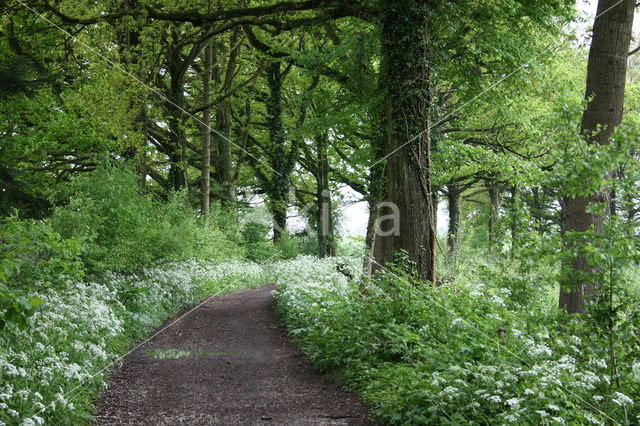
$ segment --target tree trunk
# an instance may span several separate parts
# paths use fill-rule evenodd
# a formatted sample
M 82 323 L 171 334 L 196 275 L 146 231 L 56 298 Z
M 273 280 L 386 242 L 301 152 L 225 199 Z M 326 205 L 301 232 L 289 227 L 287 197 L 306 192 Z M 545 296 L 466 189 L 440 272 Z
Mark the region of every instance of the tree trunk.
M 186 188 L 188 184 L 187 175 L 186 138 L 182 125 L 184 116 L 184 80 L 181 71 L 182 63 L 181 65 L 180 58 L 176 52 L 172 52 L 168 61 L 168 65 L 170 77 L 169 100 L 166 104 L 168 114 L 169 140 L 169 158 L 170 162 L 169 179 L 175 190 Z
M 432 195 L 430 172 L 430 141 L 429 120 L 431 103 L 430 32 L 427 24 L 429 13 L 433 6 L 421 0 L 401 0 L 381 3 L 382 30 L 383 74 L 386 78 L 387 114 L 386 143 L 385 148 L 386 162 L 387 196 L 390 203 L 381 214 L 392 214 L 397 207 L 398 232 L 378 234 L 375 252 L 376 263 L 384 264 L 393 261 L 395 254 L 402 250 L 406 251 L 410 260 L 416 265 L 419 278 L 435 282 L 435 208 Z
M 317 232 L 319 248 L 319 257 L 323 258 L 330 257 L 335 255 L 333 214 L 331 200 L 331 194 L 329 186 L 329 162 L 327 148 L 328 141 L 326 133 L 316 137 L 316 143 L 318 156 L 317 175 L 317 195 L 316 193 L 317 207 L 316 211 L 317 219 Z
M 273 169 L 275 170 L 270 187 L 270 194 L 269 206 L 274 219 L 273 236 L 274 241 L 278 241 L 286 228 L 289 188 L 290 159 L 287 154 L 285 135 L 282 116 L 283 111 L 282 102 L 282 77 L 281 66 L 280 62 L 273 62 L 267 70 L 267 78 L 269 89 L 269 97 L 267 105 L 267 118 L 269 130 L 270 144 L 273 149 Z
M 461 192 L 459 187 L 455 184 L 447 186 L 448 214 L 449 214 L 448 235 L 447 242 L 450 256 L 454 261 L 458 249 L 459 241 L 460 211 L 460 200 Z
M 377 203 L 375 202 L 372 194 L 370 194 L 368 201 L 369 213 L 365 241 L 365 254 L 363 262 L 363 271 L 367 276 L 371 276 L 375 268 L 374 260 L 375 240 L 375 231 L 374 226 L 377 219 L 377 209 L 376 207 Z
M 211 154 L 211 109 L 208 107 L 203 111 L 203 116 L 201 125 L 202 137 L 202 155 L 201 210 L 204 218 L 208 220 L 210 209 L 210 176 Z M 202 76 L 203 82 L 203 105 L 209 105 L 211 102 L 211 89 L 213 61 L 213 39 L 205 46 L 204 63 L 204 67 Z
M 218 106 L 217 115 L 217 129 L 223 136 L 218 135 L 217 140 L 217 168 L 218 182 L 223 189 L 221 196 L 224 201 L 236 202 L 236 195 L 230 138 L 231 138 L 232 122 L 231 106 L 228 98 L 223 98 Z M 228 92 L 231 88 L 237 64 L 239 29 L 233 31 L 229 41 L 229 53 L 222 86 L 222 93 Z
M 599 0 L 587 68 L 587 80 L 585 98 L 589 101 L 582 117 L 581 130 L 588 143 L 607 145 L 616 126 L 622 121 L 627 64 L 634 14 L 635 0 Z M 590 212 L 589 207 L 595 204 L 607 203 L 609 190 L 605 188 L 598 193 L 585 196 L 566 197 L 564 214 L 565 226 L 565 244 L 568 250 L 574 250 L 578 252 L 565 266 L 566 275 L 561 283 L 559 307 L 570 313 L 582 313 L 587 311 L 587 299 L 596 293 L 598 284 L 587 279 L 592 271 L 584 254 L 580 254 L 580 249 L 584 244 L 584 240 L 572 233 L 581 233 L 591 230 L 597 233 L 602 231 L 603 214 Z
M 370 169 L 368 178 L 369 184 L 369 191 L 367 199 L 369 210 L 369 214 L 365 244 L 366 249 L 363 268 L 365 274 L 370 276 L 380 267 L 376 263 L 376 259 L 381 259 L 383 255 L 377 254 L 376 245 L 377 238 L 376 233 L 376 223 L 379 217 L 379 205 L 386 197 L 387 190 L 386 173 L 386 164 L 383 160 L 374 164 Z M 384 157 L 386 148 L 387 104 L 386 102 L 377 105 L 377 110 L 373 115 L 375 121 L 373 127 L 375 132 L 372 146 L 373 158 L 380 159 Z M 387 84 L 385 75 L 380 74 L 378 78 L 377 89 L 380 92 L 385 92 Z
M 511 258 L 514 259 L 518 245 L 518 233 L 520 209 L 519 197 L 518 190 L 517 186 L 513 185 L 511 189 L 511 225 L 510 223 L 511 231 L 511 245 L 510 250 Z
M 499 195 L 499 191 L 497 183 L 493 182 L 489 184 L 488 191 L 490 202 L 490 209 L 488 225 L 489 241 L 489 247 L 494 248 L 496 244 L 497 240 L 497 227 L 499 216 L 500 199 Z

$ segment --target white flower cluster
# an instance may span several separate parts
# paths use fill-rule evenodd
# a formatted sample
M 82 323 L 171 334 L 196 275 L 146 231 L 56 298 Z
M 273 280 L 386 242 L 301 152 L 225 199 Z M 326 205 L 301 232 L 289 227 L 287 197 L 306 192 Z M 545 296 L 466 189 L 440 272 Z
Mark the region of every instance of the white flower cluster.
M 380 370 L 379 377 L 386 377 L 384 371 L 395 377 L 395 371 L 414 370 L 406 381 L 411 384 L 406 391 L 400 377 L 393 383 L 408 394 L 428 392 L 427 405 L 435 404 L 445 412 L 490 413 L 492 421 L 500 424 L 567 424 L 570 417 L 574 424 L 606 424 L 612 414 L 599 408 L 605 398 L 593 395 L 610 387 L 607 361 L 587 355 L 582 339 L 575 335 L 561 336 L 544 324 L 531 324 L 525 315 L 514 309 L 509 290 L 476 283 L 455 283 L 424 292 L 426 302 L 413 304 L 411 313 L 416 313 L 415 305 L 428 312 L 431 305 L 438 315 L 425 314 L 426 323 L 411 324 L 418 333 L 407 333 L 409 339 L 423 338 L 425 342 L 413 346 L 427 348 L 423 359 L 415 352 L 410 352 L 415 364 L 399 366 L 392 363 L 372 367 Z M 360 297 L 354 297 L 358 280 L 350 280 L 344 273 L 345 264 L 355 271 L 361 270 L 359 260 L 337 259 L 321 260 L 303 257 L 293 261 L 277 263 L 270 268 L 273 281 L 278 284 L 277 295 L 279 306 L 294 334 L 333 337 L 336 321 L 359 309 L 352 308 L 354 303 L 360 303 Z M 496 356 L 477 359 L 459 353 L 458 364 L 443 365 L 451 354 L 443 354 L 437 363 L 431 360 L 430 340 L 439 340 L 440 334 L 430 335 L 432 329 L 437 330 L 441 326 L 455 338 L 467 339 L 469 333 L 477 332 L 470 344 L 484 346 L 488 352 L 496 351 Z M 367 386 L 368 395 L 384 395 L 390 401 L 378 401 L 381 405 L 388 404 L 394 415 L 402 397 L 377 388 L 375 383 Z M 638 403 L 626 395 L 616 391 L 609 400 L 624 410 Z M 631 377 L 640 381 L 640 362 L 632 366 Z M 391 327 L 395 320 L 404 321 L 404 317 L 389 318 L 387 324 L 372 324 L 372 327 Z M 322 351 L 324 342 L 308 349 L 313 356 Z M 389 300 L 384 294 L 378 294 L 376 299 Z M 358 342 L 356 333 L 347 340 Z M 375 353 L 376 347 L 366 348 Z M 307 338 L 305 344 L 314 346 Z M 469 345 L 461 345 L 470 352 Z M 381 378 L 380 384 L 388 383 Z M 389 341 L 380 344 L 391 345 Z
M 304 323 L 313 323 L 317 315 L 327 311 L 331 305 L 348 303 L 349 295 L 354 289 L 352 279 L 357 277 L 361 274 L 362 266 L 358 258 L 339 257 L 320 259 L 309 256 L 300 256 L 294 260 L 277 262 L 267 267 L 270 281 L 277 285 L 276 297 L 280 308 L 288 312 L 293 313 Z M 291 330 L 295 334 L 300 330 Z
M 227 263 L 206 263 L 191 261 L 171 264 L 148 269 L 138 276 L 124 276 L 108 273 L 99 284 L 67 281 L 38 294 L 45 302 L 32 318 L 34 326 L 24 330 L 9 327 L 0 332 L 0 426 L 4 424 L 38 425 L 49 419 L 69 418 L 78 407 L 78 403 L 87 404 L 81 397 L 72 400 L 76 392 L 65 394 L 79 384 L 100 385 L 105 378 L 97 372 L 117 359 L 126 335 L 140 336 L 185 305 L 190 304 L 209 294 L 264 282 L 264 270 L 258 265 L 236 261 Z

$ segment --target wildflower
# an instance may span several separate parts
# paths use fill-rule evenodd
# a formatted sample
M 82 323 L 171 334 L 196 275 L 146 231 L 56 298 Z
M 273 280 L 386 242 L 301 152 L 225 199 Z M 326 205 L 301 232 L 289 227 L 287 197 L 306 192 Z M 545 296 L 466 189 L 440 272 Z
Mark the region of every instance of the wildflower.
M 640 382 L 640 361 L 637 361 L 632 364 L 632 376 L 634 381 L 639 382 Z
M 513 413 L 510 413 L 506 415 L 505 414 L 504 419 L 510 423 L 515 423 L 519 420 L 519 416 L 517 414 Z
M 605 425 L 605 423 L 604 422 L 599 420 L 589 413 L 585 413 L 584 416 L 587 421 L 589 421 L 589 423 L 596 425 Z
M 513 408 L 518 406 L 521 400 L 518 398 L 511 398 L 505 401 L 505 405 L 506 405 Z
M 627 396 L 619 392 L 614 392 L 613 396 L 612 401 L 621 406 L 629 405 L 633 405 L 633 400 Z
M 498 395 L 493 395 L 486 398 L 490 401 L 496 403 L 500 403 L 502 400 L 500 396 Z
M 491 301 L 498 305 L 503 307 L 506 306 L 502 298 L 499 297 L 494 295 L 494 296 L 491 297 L 490 300 Z
M 6 363 L 2 365 L 5 374 L 10 377 L 12 376 L 16 376 L 18 375 L 18 371 L 17 367 L 12 364 L 8 363 Z

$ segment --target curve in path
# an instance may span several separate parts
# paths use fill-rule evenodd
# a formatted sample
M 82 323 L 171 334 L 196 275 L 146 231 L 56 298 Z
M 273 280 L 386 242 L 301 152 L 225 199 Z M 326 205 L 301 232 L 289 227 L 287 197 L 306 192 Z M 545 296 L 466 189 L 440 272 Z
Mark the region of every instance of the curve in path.
M 313 371 L 281 327 L 274 308 L 272 296 L 273 286 L 267 286 L 215 297 L 124 358 L 122 367 L 112 377 L 98 404 L 94 423 L 101 425 L 369 425 L 375 424 L 366 407 L 356 396 L 339 388 L 325 377 Z

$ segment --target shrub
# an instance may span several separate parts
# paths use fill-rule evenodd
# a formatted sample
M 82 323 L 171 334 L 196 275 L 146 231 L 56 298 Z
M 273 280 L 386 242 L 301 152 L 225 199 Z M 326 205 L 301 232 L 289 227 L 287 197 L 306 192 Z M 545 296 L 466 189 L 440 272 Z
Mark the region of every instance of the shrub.
M 9 322 L 25 327 L 30 317 L 41 303 L 40 299 L 31 295 L 33 291 L 44 288 L 63 277 L 80 278 L 85 274 L 80 257 L 81 243 L 74 239 L 64 239 L 47 224 L 43 222 L 31 220 L 25 221 L 12 216 L 0 224 L 0 328 Z
M 274 256 L 276 252 L 275 248 L 268 239 L 269 226 L 256 222 L 247 222 L 242 229 L 243 244 L 246 252 L 246 258 L 252 261 L 258 262 L 266 260 Z
M 192 210 L 187 206 L 184 193 L 172 193 L 166 203 L 155 202 L 150 195 L 141 194 L 135 173 L 125 166 L 103 165 L 95 171 L 76 178 L 57 196 L 69 200 L 68 204 L 56 207 L 51 219 L 52 227 L 65 237 L 81 238 L 83 245 L 82 258 L 90 272 L 118 271 L 132 272 L 161 260 L 172 261 L 209 256 L 218 258 L 225 256 L 233 258 L 242 255 L 241 250 L 216 227 L 214 219 L 206 225 L 198 223 Z

